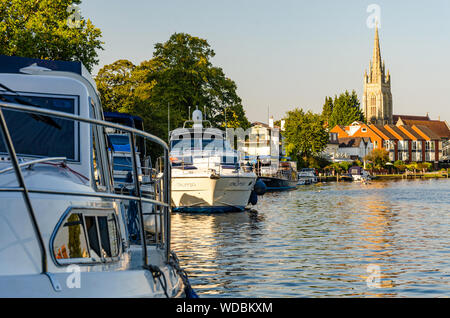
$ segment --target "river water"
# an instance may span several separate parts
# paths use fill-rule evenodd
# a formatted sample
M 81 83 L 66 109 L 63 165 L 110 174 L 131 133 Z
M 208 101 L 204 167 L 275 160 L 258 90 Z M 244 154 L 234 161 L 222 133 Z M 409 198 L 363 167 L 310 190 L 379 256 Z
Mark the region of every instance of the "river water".
M 422 180 L 375 181 L 369 184 L 334 182 L 303 186 L 294 191 L 265 194 L 256 207 L 257 212 L 249 212 L 218 214 L 173 214 L 172 219 L 172 247 L 189 275 L 191 283 L 200 297 L 446 297 L 450 296 L 450 179 Z

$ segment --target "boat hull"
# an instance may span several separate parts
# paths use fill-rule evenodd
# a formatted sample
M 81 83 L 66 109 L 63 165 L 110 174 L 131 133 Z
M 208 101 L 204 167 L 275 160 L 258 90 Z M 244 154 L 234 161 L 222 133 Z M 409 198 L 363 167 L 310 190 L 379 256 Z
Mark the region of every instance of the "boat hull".
M 266 184 L 267 190 L 268 191 L 284 191 L 296 189 L 297 185 L 297 181 L 295 180 L 289 180 L 280 178 L 270 177 L 260 177 L 257 179 L 262 181 Z
M 255 177 L 222 176 L 215 178 L 208 176 L 199 176 L 179 177 L 173 176 L 171 192 L 173 212 L 232 212 L 243 211 L 247 205 L 254 185 L 256 181 Z

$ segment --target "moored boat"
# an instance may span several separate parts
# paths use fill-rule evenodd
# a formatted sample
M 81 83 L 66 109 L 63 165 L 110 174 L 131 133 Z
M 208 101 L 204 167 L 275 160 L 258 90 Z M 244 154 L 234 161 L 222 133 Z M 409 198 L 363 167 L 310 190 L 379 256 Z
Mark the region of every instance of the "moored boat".
M 171 189 L 173 210 L 179 212 L 230 212 L 243 211 L 249 203 L 256 181 L 256 174 L 251 171 L 245 171 L 239 162 L 239 153 L 232 149 L 223 131 L 211 127 L 205 127 L 209 122 L 204 120 L 201 110 L 194 110 L 193 115 L 193 120 L 186 122 L 183 128 L 178 128 L 171 132 L 170 137 L 172 172 L 172 180 Z M 190 122 L 194 125 L 191 129 L 184 127 Z
M 317 171 L 313 168 L 303 168 L 299 171 L 298 175 L 299 181 L 302 181 L 304 185 L 305 184 L 309 184 L 316 183 L 318 182 L 318 178 L 316 172 Z
M 81 63 L 52 61 L 0 56 L 0 199 L 2 203 L 0 225 L 0 297 L 101 297 L 185 297 L 193 294 L 187 278 L 170 246 L 170 168 L 168 164 L 157 181 L 162 191 L 153 198 L 142 195 L 134 146 L 131 150 L 133 183 L 128 193 L 118 193 L 114 187 L 112 168 L 109 158 L 105 127 L 117 129 L 127 133 L 132 141 L 138 136 L 165 150 L 165 161 L 168 162 L 168 146 L 158 138 L 136 129 L 104 121 L 101 103 L 91 76 Z M 155 213 L 162 221 L 160 229 L 152 236 L 146 235 L 143 223 L 144 214 L 142 207 L 144 202 L 155 205 Z

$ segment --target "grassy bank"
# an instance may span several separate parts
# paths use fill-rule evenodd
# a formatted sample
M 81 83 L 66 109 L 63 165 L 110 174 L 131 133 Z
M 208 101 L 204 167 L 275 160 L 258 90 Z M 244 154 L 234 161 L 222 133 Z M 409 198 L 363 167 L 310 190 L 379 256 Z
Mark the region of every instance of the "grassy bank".
M 429 173 L 422 174 L 424 173 L 418 174 L 419 173 L 413 174 L 388 174 L 384 175 L 384 174 L 374 176 L 375 178 L 380 180 L 385 179 L 409 179 L 422 178 L 426 179 L 439 178 L 447 178 L 449 177 L 447 173 L 433 172 Z

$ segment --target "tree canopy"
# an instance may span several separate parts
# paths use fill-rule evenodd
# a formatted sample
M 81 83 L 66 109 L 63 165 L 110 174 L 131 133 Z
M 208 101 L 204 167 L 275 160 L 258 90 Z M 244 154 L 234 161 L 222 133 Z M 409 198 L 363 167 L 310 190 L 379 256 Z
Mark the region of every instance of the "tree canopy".
M 360 103 L 357 96 L 356 92 L 353 90 L 351 94 L 347 91 L 335 97 L 331 104 L 331 98 L 326 98 L 326 102 L 324 106 L 324 113 L 329 117 L 328 127 L 332 128 L 338 125 L 348 125 L 355 121 L 360 121 L 364 122 L 365 120 L 363 113 L 360 107 Z M 331 107 L 331 113 L 329 112 Z
M 386 149 L 382 148 L 383 149 L 373 149 L 372 152 L 365 156 L 364 160 L 366 160 L 370 162 L 374 168 L 379 170 L 383 169 L 390 160 L 389 159 L 389 153 Z
M 109 65 L 104 66 L 98 73 L 96 80 L 98 89 L 101 94 L 102 102 L 105 110 L 131 113 L 143 117 L 146 130 L 166 140 L 168 135 L 168 113 L 170 108 L 170 129 L 181 127 L 184 122 L 190 118 L 189 110 L 193 111 L 197 106 L 202 111 L 206 110 L 206 117 L 215 126 L 225 128 L 225 120 L 228 128 L 234 128 L 241 127 L 246 130 L 250 125 L 236 90 L 236 84 L 230 79 L 226 77 L 222 69 L 212 65 L 211 59 L 215 54 L 206 40 L 182 33 L 174 33 L 166 43 L 156 43 L 153 58 L 136 65 L 127 60 L 119 60 Z
M 330 120 L 333 110 L 333 99 L 330 97 L 326 97 L 325 100 L 325 102 L 323 106 L 322 114 L 325 124 L 329 127 L 327 128 L 332 128 L 335 126 L 331 127 L 329 126 Z
M 69 6 L 81 4 L 81 0 L 0 0 L 0 54 L 5 55 L 35 58 L 74 61 L 81 61 L 89 71 L 98 63 L 97 50 L 103 49 L 101 39 L 101 31 L 93 25 L 91 21 L 84 19 L 78 11 L 70 11 Z M 77 23 L 75 27 L 71 27 L 68 22 L 72 15 L 76 15 Z
M 286 151 L 289 156 L 293 156 L 297 160 L 306 158 L 316 156 L 322 152 L 328 143 L 329 136 L 324 127 L 323 117 L 319 114 L 315 114 L 310 111 L 305 113 L 303 109 L 297 108 L 294 110 L 288 111 L 285 120 L 285 131 L 283 134 L 286 139 Z

